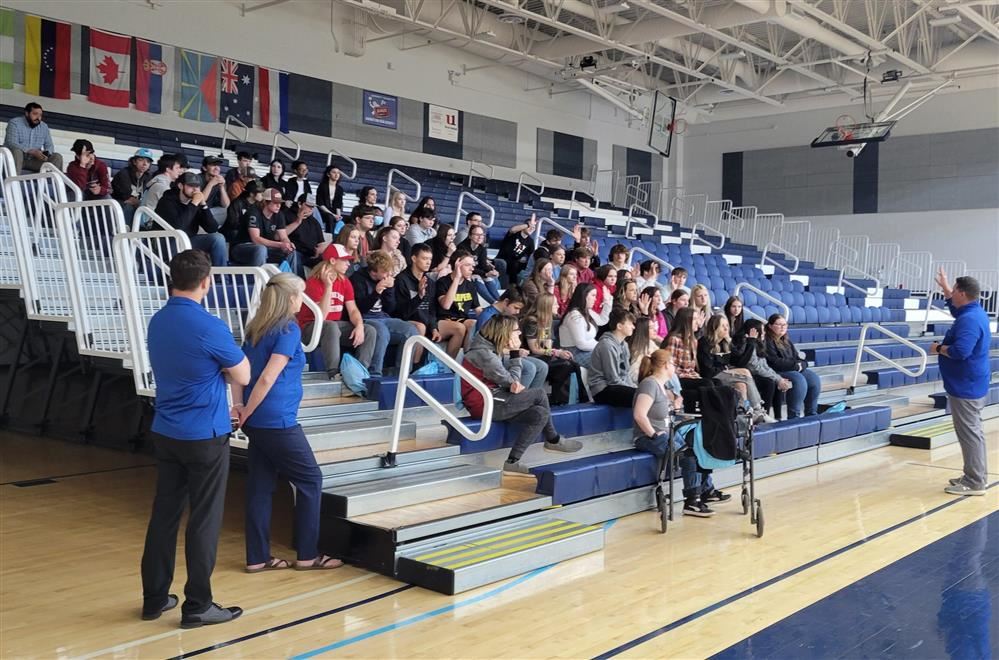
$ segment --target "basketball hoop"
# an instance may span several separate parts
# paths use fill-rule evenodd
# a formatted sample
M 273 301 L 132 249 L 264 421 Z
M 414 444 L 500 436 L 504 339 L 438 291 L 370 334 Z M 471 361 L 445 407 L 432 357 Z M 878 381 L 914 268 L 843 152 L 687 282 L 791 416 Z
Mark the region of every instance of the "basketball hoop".
M 853 132 L 850 127 L 852 127 L 856 123 L 853 117 L 847 114 L 843 114 L 836 118 L 835 125 L 839 132 L 840 140 L 850 140 L 853 136 Z
M 686 120 L 682 118 L 676 118 L 675 120 L 667 125 L 667 130 L 671 133 L 678 135 L 682 134 L 686 131 L 687 124 Z

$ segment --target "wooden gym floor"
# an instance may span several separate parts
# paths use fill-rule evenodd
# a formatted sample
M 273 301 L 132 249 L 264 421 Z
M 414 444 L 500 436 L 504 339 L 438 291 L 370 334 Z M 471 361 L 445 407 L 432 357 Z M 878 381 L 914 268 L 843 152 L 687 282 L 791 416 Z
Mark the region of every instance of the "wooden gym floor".
M 942 492 L 948 478 L 958 475 L 962 459 L 956 444 L 930 452 L 890 447 L 757 482 L 765 506 L 766 535 L 757 540 L 735 497 L 712 519 L 680 519 L 660 536 L 656 514 L 647 512 L 608 523 L 605 550 L 451 598 L 348 566 L 331 572 L 243 574 L 242 474 L 233 472 L 213 585 L 217 602 L 244 607 L 243 618 L 225 625 L 181 632 L 178 608 L 154 622 L 139 621 L 140 589 L 138 566 L 155 477 L 150 458 L 32 437 L 0 433 L 0 657 L 162 657 L 205 655 L 217 657 L 504 658 L 623 656 L 701 658 L 732 648 L 729 657 L 751 657 L 739 642 L 912 554 L 999 511 L 999 485 L 982 497 L 955 498 Z M 999 482 L 999 421 L 987 423 L 991 482 Z M 287 515 L 275 519 L 273 538 L 288 539 Z M 279 489 L 275 507 L 284 512 L 289 505 L 285 489 Z M 185 574 L 182 560 L 177 569 L 174 592 L 181 592 Z M 289 548 L 275 543 L 276 556 L 294 557 Z M 803 649 L 808 646 L 809 628 L 797 629 Z M 22 482 L 47 478 L 54 482 L 31 485 Z

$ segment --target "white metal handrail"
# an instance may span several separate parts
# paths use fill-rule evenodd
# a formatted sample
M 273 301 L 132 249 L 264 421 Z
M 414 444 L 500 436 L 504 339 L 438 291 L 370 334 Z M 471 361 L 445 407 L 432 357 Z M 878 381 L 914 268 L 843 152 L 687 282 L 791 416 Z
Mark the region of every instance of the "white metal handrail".
M 52 163 L 46 162 L 40 168 L 39 173 L 50 173 L 56 175 L 68 189 L 67 199 L 71 201 L 81 201 L 83 198 L 83 192 L 72 179 L 69 178 L 64 172 L 53 165 Z
M 800 264 L 800 260 L 796 255 L 772 242 L 768 242 L 764 247 L 760 264 L 762 266 L 768 263 L 790 274 L 797 272 Z M 793 267 L 788 267 L 768 254 L 771 252 L 781 252 L 785 258 L 789 258 L 793 260 Z
M 169 261 L 176 252 L 190 249 L 190 240 L 186 234 L 177 230 L 156 230 L 139 232 L 122 232 L 115 235 L 112 244 L 124 309 L 133 377 L 137 393 L 141 396 L 155 396 L 155 386 L 147 349 L 147 332 L 149 319 L 169 300 Z
M 271 160 L 273 161 L 278 153 L 282 155 L 291 162 L 298 160 L 301 152 L 301 146 L 298 142 L 291 138 L 285 133 L 278 131 L 273 134 L 272 145 Z M 279 141 L 283 139 L 289 145 L 294 147 L 295 153 L 292 155 L 282 147 L 278 145 Z
M 54 204 L 55 223 L 60 244 L 71 306 L 71 316 L 79 353 L 86 355 L 122 358 L 130 352 L 117 272 L 111 250 L 113 236 L 126 230 L 121 206 L 117 201 L 104 199 L 80 202 Z
M 781 300 L 747 282 L 739 282 L 732 293 L 733 296 L 738 296 L 740 292 L 744 289 L 748 290 L 765 299 L 770 301 L 783 310 L 783 315 L 789 324 L 791 319 L 791 311 L 789 306 Z M 751 310 L 749 305 L 744 304 L 744 312 L 757 319 L 765 322 L 768 320 L 758 315 Z
M 227 115 L 223 129 L 223 134 L 221 146 L 221 150 L 224 154 L 226 147 L 228 138 L 231 137 L 235 139 L 237 143 L 244 144 L 248 142 L 249 136 L 249 127 L 239 119 L 231 115 Z M 242 134 L 236 131 L 231 126 L 234 124 L 242 129 Z
M 387 178 L 387 186 L 384 198 L 387 204 L 391 198 L 392 191 L 400 190 L 406 197 L 410 201 L 416 201 L 420 199 L 422 194 L 422 186 L 416 179 L 397 169 L 394 168 L 389 170 Z M 399 177 L 407 181 L 415 186 L 415 194 L 411 196 L 393 185 L 393 181 L 394 177 Z
M 463 218 L 464 211 L 463 203 L 465 199 L 471 200 L 487 211 L 488 215 L 488 220 L 483 220 L 483 225 L 487 228 L 492 227 L 495 221 L 495 208 L 482 200 L 471 192 L 463 191 L 459 194 L 457 205 L 454 224 L 456 233 Z
M 625 185 L 625 199 L 629 206 L 633 204 L 646 205 L 649 199 L 649 195 L 648 191 L 642 188 L 641 177 L 637 175 L 625 176 L 626 187 Z
M 573 183 L 570 199 L 569 214 L 572 219 L 572 214 L 575 209 L 577 195 L 584 195 L 591 198 L 593 203 L 591 208 L 595 210 L 599 207 L 599 200 L 595 193 L 595 189 L 591 191 L 587 191 L 579 189 Z
M 723 227 L 723 222 L 726 215 L 731 213 L 732 205 L 731 200 L 724 199 L 722 200 L 709 200 L 705 205 L 705 213 L 702 223 L 715 229 L 721 232 L 728 233 Z
M 641 247 L 631 247 L 628 253 L 628 267 L 632 266 L 634 262 L 634 255 L 636 254 L 643 255 L 656 262 L 665 268 L 665 273 L 670 273 L 674 268 L 674 266 L 660 256 L 656 255 Z
M 169 231 L 176 229 L 169 224 L 166 220 L 156 214 L 152 208 L 147 206 L 139 206 L 133 215 L 132 224 L 129 231 L 136 232 L 141 231 L 143 227 L 148 224 L 160 230 Z
M 212 267 L 213 283 L 204 298 L 202 303 L 210 313 L 219 318 L 230 328 L 237 344 L 242 344 L 246 335 L 246 325 L 258 309 L 263 290 L 271 276 L 263 267 L 227 266 L 223 267 Z
M 471 188 L 473 181 L 473 177 L 478 174 L 481 179 L 492 180 L 494 177 L 494 167 L 488 164 L 479 162 L 473 160 L 469 162 L 468 185 Z M 486 176 L 487 172 L 485 168 L 488 168 L 488 176 Z M 480 167 L 484 169 L 479 169 Z
M 927 295 L 935 288 L 932 276 L 926 277 L 932 271 L 933 255 L 928 251 L 904 251 L 899 254 L 899 263 L 898 272 L 912 275 L 911 279 L 903 280 L 902 284 L 915 296 Z
M 659 216 L 652 211 L 636 203 L 630 204 L 627 220 L 625 227 L 625 235 L 630 239 L 636 238 L 632 233 L 632 227 L 635 223 L 649 229 L 653 229 L 659 225 Z M 635 216 L 635 211 L 639 211 L 645 214 L 647 218 L 639 218 Z M 652 218 L 651 226 L 648 220 L 648 216 Z
M 752 244 L 757 247 L 762 249 L 767 243 L 772 242 L 776 239 L 784 222 L 784 215 L 780 213 L 773 213 L 763 214 L 757 213 L 753 219 Z
M 833 268 L 832 264 L 829 263 L 827 246 L 839 240 L 840 236 L 840 229 L 833 227 L 819 226 L 815 226 L 811 233 L 811 237 L 808 252 L 802 256 L 807 260 L 812 261 L 817 267 L 824 268 Z
M 670 211 L 670 219 L 684 227 L 689 228 L 698 222 L 702 222 L 705 216 L 706 205 L 709 197 L 705 194 L 692 194 L 690 195 L 678 195 L 673 198 Z
M 927 353 L 923 348 L 908 339 L 897 334 L 877 323 L 863 323 L 860 335 L 851 383 L 847 392 L 852 394 L 856 386 L 860 371 L 860 366 L 864 355 L 870 355 L 878 361 L 896 369 L 909 377 L 916 378 L 924 373 L 927 365 Z M 911 370 L 865 344 L 868 332 L 872 328 L 898 341 L 915 351 L 920 358 L 920 362 L 917 369 Z
M 991 269 L 974 269 L 966 271 L 966 275 L 973 277 L 977 280 L 980 286 L 981 293 L 979 301 L 988 316 L 994 318 L 999 319 L 999 270 Z
M 898 260 L 898 256 L 901 251 L 900 243 L 871 243 L 868 248 L 868 270 L 878 275 L 879 279 L 891 286 L 896 285 L 894 271 L 897 265 Z
M 539 199 L 544 192 L 545 188 L 544 182 L 536 176 L 532 175 L 525 171 L 522 171 L 518 178 L 518 185 L 516 191 L 516 196 L 515 201 L 519 203 L 521 200 L 521 192 L 523 188 L 533 193 L 539 197 Z M 524 183 L 525 179 L 537 184 L 540 187 L 536 189 Z
M 842 264 L 842 265 L 855 267 L 858 271 L 868 271 L 868 256 L 870 240 L 868 236 L 864 235 L 849 235 L 840 237 L 839 242 L 844 245 L 851 247 L 852 251 L 855 256 L 852 262 Z
M 758 208 L 754 206 L 738 206 L 730 209 L 726 214 L 733 219 L 738 218 L 738 223 L 732 222 L 733 228 L 729 234 L 729 238 L 732 242 L 749 245 L 753 245 L 752 230 L 758 212 Z
M 689 244 L 692 248 L 695 242 L 703 243 L 713 250 L 720 250 L 724 248 L 726 238 L 723 232 L 702 222 L 696 222 L 690 230 Z M 716 245 L 698 234 L 699 228 L 706 234 L 710 232 L 718 236 L 719 240 L 718 244 Z
M 307 340 L 303 337 L 302 343 L 303 351 L 309 353 L 316 350 L 320 342 L 323 328 L 323 323 L 312 323 L 312 334 Z M 302 304 L 312 312 L 314 319 L 320 319 L 322 315 L 319 304 L 308 296 L 302 294 Z M 265 264 L 262 268 L 272 277 L 281 272 L 279 267 L 275 264 Z
M 0 288 L 21 288 L 21 279 L 18 268 L 18 262 L 14 242 L 9 200 L 4 198 L 5 192 L 3 185 L 7 178 L 18 174 L 11 151 L 5 147 L 0 147 Z
M 567 228 L 548 217 L 543 217 L 538 219 L 534 237 L 534 241 L 535 245 L 540 246 L 542 229 L 545 224 L 549 225 L 562 233 L 575 239 L 576 237 L 575 230 Z
M 881 283 L 878 277 L 852 266 L 846 266 L 839 270 L 838 285 L 840 287 L 848 286 L 853 289 L 865 294 L 869 293 L 868 289 L 852 282 L 848 279 L 846 274 L 848 270 L 860 277 L 874 281 L 873 289 L 881 289 Z
M 462 436 L 471 441 L 478 441 L 487 436 L 491 429 L 494 402 L 491 390 L 436 344 L 424 336 L 414 335 L 407 340 L 403 346 L 397 390 L 392 422 L 391 441 L 389 450 L 384 459 L 384 466 L 395 467 L 400 438 L 402 419 L 405 409 L 405 402 L 407 391 L 411 391 L 439 415 L 443 420 L 447 420 Z M 480 428 L 476 433 L 471 430 L 444 405 L 438 401 L 418 383 L 410 378 L 414 350 L 418 345 L 433 355 L 463 380 L 469 383 L 483 398 L 483 409 Z
M 335 155 L 343 159 L 351 165 L 351 172 L 349 175 L 341 170 L 341 175 L 343 179 L 352 180 L 356 178 L 358 168 L 357 163 L 354 159 L 342 152 L 332 147 L 327 154 L 326 163 L 328 167 L 332 162 Z
M 785 220 L 780 226 L 772 242 L 787 254 L 792 253 L 801 257 L 808 253 L 811 238 L 812 222 L 805 220 L 789 221 Z

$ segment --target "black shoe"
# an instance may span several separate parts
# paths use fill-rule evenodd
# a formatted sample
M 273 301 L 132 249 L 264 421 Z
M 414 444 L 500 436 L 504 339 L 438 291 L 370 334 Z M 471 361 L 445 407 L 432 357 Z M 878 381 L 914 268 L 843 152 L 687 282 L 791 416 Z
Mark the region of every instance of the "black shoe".
M 723 503 L 732 499 L 732 495 L 724 493 L 718 490 L 714 490 L 701 496 L 701 501 L 705 503 L 715 502 L 718 503 Z
M 144 607 L 141 616 L 142 620 L 150 621 L 158 619 L 162 613 L 170 610 L 176 607 L 179 601 L 178 597 L 173 594 L 169 594 L 167 597 L 166 603 L 160 608 L 153 610 L 149 610 Z
M 685 503 L 682 511 L 683 515 L 687 515 L 697 517 L 702 517 L 704 518 L 713 516 L 715 512 L 712 510 L 705 504 L 701 502 L 691 502 L 689 503 Z
M 243 611 L 240 607 L 232 607 L 224 608 L 214 602 L 206 611 L 199 614 L 185 615 L 182 616 L 181 627 L 187 629 L 200 627 L 204 625 L 212 625 L 224 623 L 231 621 L 242 615 Z

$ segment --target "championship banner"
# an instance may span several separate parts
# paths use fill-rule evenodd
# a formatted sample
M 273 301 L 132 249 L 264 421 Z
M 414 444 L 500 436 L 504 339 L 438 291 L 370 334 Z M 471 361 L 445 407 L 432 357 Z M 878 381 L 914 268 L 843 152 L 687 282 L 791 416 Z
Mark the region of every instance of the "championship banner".
M 364 90 L 362 106 L 362 123 L 392 129 L 398 129 L 398 97 Z
M 450 108 L 431 104 L 428 104 L 429 115 L 428 130 L 428 137 L 455 143 L 459 143 L 459 128 L 458 111 Z

